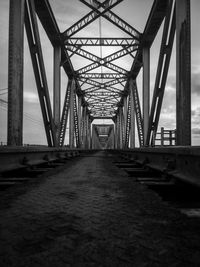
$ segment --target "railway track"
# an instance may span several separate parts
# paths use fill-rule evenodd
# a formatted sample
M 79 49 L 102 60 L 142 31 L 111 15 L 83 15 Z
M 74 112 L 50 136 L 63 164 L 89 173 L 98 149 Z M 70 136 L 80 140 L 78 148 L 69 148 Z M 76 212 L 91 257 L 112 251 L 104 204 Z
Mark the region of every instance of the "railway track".
M 157 193 L 162 199 L 164 201 L 168 202 L 172 206 L 177 209 L 183 214 L 189 217 L 196 218 L 200 218 L 200 187 L 197 185 L 189 183 L 160 170 L 151 168 L 147 165 L 140 163 L 134 160 L 130 160 L 130 157 L 127 157 L 127 154 L 122 154 L 119 160 L 114 162 L 115 165 L 120 168 L 127 172 L 129 176 L 133 178 L 137 182 L 147 187 Z
M 82 153 L 79 151 L 59 151 L 61 152 L 51 150 L 35 151 L 29 149 L 28 151 L 23 149 L 23 153 L 20 153 L 20 151 L 8 151 L 4 154 L 0 152 L 0 157 L 3 158 L 2 163 L 4 162 L 6 164 L 1 164 L 0 169 L 0 191 L 4 190 L 8 188 L 26 183 L 34 180 L 49 173 L 57 168 L 67 164 L 77 157 Z
M 188 156 L 184 154 L 181 160 L 184 160 L 186 168 L 187 179 L 182 179 L 182 173 L 177 171 L 175 165 L 177 164 L 174 154 L 170 152 L 172 155 L 169 157 L 159 151 L 156 155 L 150 156 L 153 160 L 150 160 L 144 152 L 141 157 L 129 151 L 119 151 L 109 151 L 113 154 L 117 154 L 118 161 L 114 161 L 115 165 L 127 172 L 129 176 L 136 180 L 137 182 L 146 186 L 151 190 L 155 191 L 162 199 L 178 209 L 183 213 L 191 217 L 200 217 L 200 188 L 198 166 L 191 170 L 192 178 L 190 183 L 190 177 L 188 174 L 188 166 L 193 161 L 188 159 Z M 83 156 L 85 153 L 92 156 L 95 151 L 77 150 L 73 150 L 42 149 L 36 150 L 32 148 L 25 149 L 0 151 L 1 162 L 0 169 L 0 190 L 4 190 L 7 188 L 31 181 L 47 174 L 51 171 L 68 163 L 73 159 L 80 155 Z M 156 159 L 161 156 L 161 154 L 167 165 L 165 166 L 160 158 L 156 165 Z M 198 162 L 199 157 L 198 153 L 194 158 L 194 154 L 191 155 L 192 159 Z M 187 158 L 187 162 L 186 163 L 185 157 Z M 184 173 L 184 166 L 182 171 Z

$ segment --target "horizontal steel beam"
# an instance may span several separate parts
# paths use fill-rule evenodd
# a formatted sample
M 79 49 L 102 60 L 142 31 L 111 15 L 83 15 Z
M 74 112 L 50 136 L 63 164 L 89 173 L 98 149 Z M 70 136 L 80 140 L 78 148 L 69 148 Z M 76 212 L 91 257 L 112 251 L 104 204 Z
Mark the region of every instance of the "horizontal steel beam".
M 98 92 L 94 93 L 87 93 L 88 98 L 90 95 L 90 97 L 93 96 L 101 96 L 104 97 L 102 96 L 111 97 L 116 96 L 117 97 L 121 96 L 121 93 L 117 92 L 116 93 L 112 92 L 113 93 L 105 92 Z
M 78 32 L 94 21 L 104 13 L 107 12 L 112 8 L 123 0 L 117 0 L 112 3 L 108 2 L 108 4 L 106 4 L 107 1 L 102 2 L 104 3 L 97 3 L 97 5 L 91 7 L 95 9 L 97 8 L 101 8 L 102 4 L 104 5 L 104 10 L 101 12 L 96 12 L 96 10 L 91 11 L 78 21 L 69 28 L 62 33 L 62 36 L 63 40 L 72 36 L 76 33 Z M 85 1 L 81 0 L 84 4 L 88 5 L 90 4 Z M 94 4 L 94 1 L 93 2 Z
M 101 119 L 106 120 L 111 120 L 114 118 L 112 116 L 104 117 L 92 116 L 92 119 L 95 120 L 103 120 Z
M 86 0 L 79 0 L 95 11 L 98 15 L 102 16 L 119 28 L 125 32 L 138 40 L 139 40 L 140 36 L 140 32 L 130 25 L 125 21 L 118 16 L 113 12 L 108 9 L 115 7 L 113 6 L 121 2 L 123 0 L 114 1 L 111 6 L 111 2 L 110 5 L 105 4 L 105 0 L 102 4 L 100 1 L 96 0 L 95 0 L 96 4 L 97 5 L 92 4 L 95 2 L 89 2 Z M 100 7 L 104 9 L 103 11 L 98 10 Z
M 77 75 L 77 78 L 95 79 L 117 79 L 124 78 L 124 80 L 127 76 L 123 74 L 115 73 L 84 73 L 86 74 L 81 74 Z
M 126 81 L 126 78 L 115 79 L 108 82 L 102 83 L 100 83 L 94 80 L 84 78 L 80 78 L 79 81 L 84 83 L 98 87 L 102 89 L 105 89 L 112 86 L 117 84 L 121 84 Z
M 64 41 L 64 44 L 67 46 L 88 46 L 124 46 L 128 47 L 136 44 L 134 38 L 69 38 Z

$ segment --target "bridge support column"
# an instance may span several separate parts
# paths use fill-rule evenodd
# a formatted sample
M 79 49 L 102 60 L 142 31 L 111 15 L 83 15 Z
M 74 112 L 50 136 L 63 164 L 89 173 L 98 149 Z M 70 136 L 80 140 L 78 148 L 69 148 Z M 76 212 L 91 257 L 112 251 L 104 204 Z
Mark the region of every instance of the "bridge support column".
M 83 106 L 82 117 L 82 125 L 83 129 L 82 130 L 82 148 L 86 149 L 87 147 L 87 107 L 85 106 Z
M 117 149 L 117 136 L 118 138 L 117 133 L 117 118 L 116 116 L 114 123 L 115 121 L 114 126 L 114 148 Z
M 92 149 L 95 149 L 96 148 L 95 141 L 96 141 L 95 134 L 94 125 L 92 125 Z
M 82 141 L 81 138 L 81 125 L 82 121 L 81 123 L 82 113 L 82 97 L 80 96 L 78 96 L 78 125 L 80 140 L 80 146 Z
M 60 80 L 61 80 L 60 73 L 61 55 L 61 47 L 59 46 L 55 46 L 54 49 L 54 81 L 53 100 L 53 111 L 55 127 L 57 141 L 57 145 L 59 145 L 59 140 L 60 122 L 60 109 L 61 111 L 60 102 L 61 97 Z
M 74 133 L 75 129 L 74 122 L 74 100 L 75 94 L 74 96 L 75 92 L 75 82 L 73 78 L 72 82 L 70 94 L 70 108 L 69 112 L 70 110 L 69 126 L 69 144 L 70 148 L 74 148 Z
M 118 149 L 120 148 L 120 119 L 119 112 L 116 116 L 115 129 L 115 148 Z
M 143 49 L 143 128 L 144 140 L 144 144 L 146 143 L 148 127 L 149 123 L 149 114 L 150 96 L 150 48 L 147 46 L 146 45 Z
M 130 148 L 134 148 L 135 146 L 135 110 L 134 106 L 133 91 L 133 81 L 131 78 L 131 81 L 129 85 L 130 93 L 130 106 L 131 104 L 130 113 Z
M 123 108 L 121 107 L 119 107 L 119 148 L 122 149 L 123 147 L 123 132 L 124 122 L 123 118 L 124 120 L 123 115 Z
M 88 141 L 87 139 L 88 149 L 91 149 L 91 121 L 89 117 L 89 115 L 88 113 L 87 119 L 88 123 L 87 130 L 88 131 L 87 135 Z
M 176 0 L 176 56 L 177 54 L 176 63 L 176 89 L 177 97 L 176 101 L 177 131 L 177 145 L 191 145 L 191 53 L 190 18 L 190 0 Z
M 24 6 L 25 0 L 10 0 L 9 28 L 9 43 L 8 76 L 8 121 L 7 142 L 9 146 L 21 146 L 23 142 L 23 80 L 23 64 L 24 42 Z
M 127 124 L 127 119 L 128 109 L 127 100 L 127 96 L 124 96 L 124 102 L 123 100 L 124 108 L 123 116 L 124 118 L 124 123 L 123 127 L 124 135 L 124 140 L 122 141 L 124 141 L 123 145 L 125 148 L 125 139 Z

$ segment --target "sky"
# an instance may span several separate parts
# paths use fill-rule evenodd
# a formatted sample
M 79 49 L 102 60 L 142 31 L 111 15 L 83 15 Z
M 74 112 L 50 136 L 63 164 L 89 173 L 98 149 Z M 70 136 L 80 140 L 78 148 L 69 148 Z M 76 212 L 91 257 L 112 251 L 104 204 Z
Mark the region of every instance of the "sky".
M 25 33 L 24 50 L 24 103 L 23 142 L 30 144 L 47 144 L 41 114 L 29 50 Z M 192 145 L 200 145 L 200 53 L 199 22 L 200 0 L 191 0 L 191 34 L 192 40 L 191 59 L 192 81 Z M 7 130 L 7 96 L 8 54 L 8 36 L 9 4 L 9 0 L 1 0 L 0 3 L 0 63 L 0 142 L 6 142 Z M 139 31 L 143 32 L 153 1 L 154 0 L 124 0 L 112 10 L 119 16 Z M 78 0 L 49 0 L 58 24 L 61 33 L 68 28 L 91 10 Z M 176 125 L 175 116 L 176 112 L 175 97 L 176 99 L 175 62 L 175 49 L 173 49 L 172 57 L 168 77 L 160 120 L 159 127 L 163 126 L 167 129 L 175 129 Z M 40 34 L 50 96 L 52 102 L 53 84 L 53 49 L 39 21 Z M 155 80 L 155 76 L 162 32 L 162 26 L 151 48 L 150 61 L 151 67 L 150 84 L 152 97 Z M 102 19 L 102 37 L 129 37 L 110 23 Z M 99 37 L 99 20 L 96 21 L 75 35 L 75 37 Z M 90 62 L 75 55 L 72 59 L 75 71 Z M 67 77 L 63 70 L 61 73 L 61 100 L 62 104 L 67 84 Z M 119 61 L 115 61 L 120 64 L 129 71 L 132 63 L 132 58 L 128 56 Z M 142 84 L 141 82 L 142 70 L 137 79 L 140 98 L 142 100 Z M 103 57 L 113 50 L 103 48 Z M 99 50 L 90 50 L 99 56 Z M 103 123 L 111 123 L 104 119 Z

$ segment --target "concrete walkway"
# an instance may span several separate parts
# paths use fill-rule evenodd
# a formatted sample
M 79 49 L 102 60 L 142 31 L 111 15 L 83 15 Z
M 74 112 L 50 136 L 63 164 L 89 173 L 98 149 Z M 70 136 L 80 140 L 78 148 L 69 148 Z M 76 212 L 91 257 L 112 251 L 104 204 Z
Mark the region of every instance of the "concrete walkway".
M 0 267 L 14 266 L 18 267 L 41 266 L 55 267 L 74 266 L 121 266 L 132 266 L 136 267 L 151 266 L 164 266 L 168 267 L 177 266 L 200 266 L 200 221 L 190 219 L 181 214 L 160 199 L 158 195 L 137 182 L 113 164 L 114 158 L 105 152 L 99 152 L 91 156 L 80 157 L 61 167 L 55 169 L 47 176 L 17 187 L 1 192 L 0 217 Z

